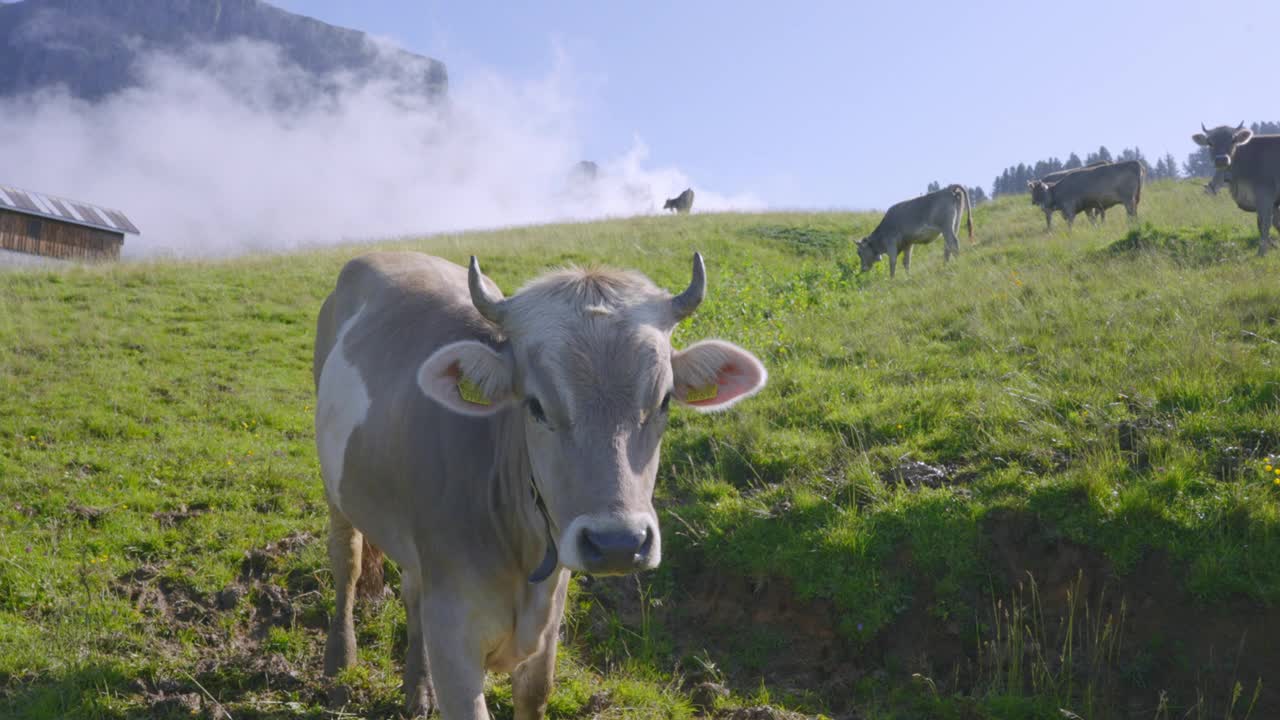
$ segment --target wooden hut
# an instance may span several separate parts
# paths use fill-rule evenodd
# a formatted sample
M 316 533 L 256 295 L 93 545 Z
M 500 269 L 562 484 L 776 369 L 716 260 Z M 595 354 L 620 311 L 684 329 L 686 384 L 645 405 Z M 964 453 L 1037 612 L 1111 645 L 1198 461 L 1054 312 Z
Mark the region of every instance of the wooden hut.
M 0 185 L 0 249 L 62 259 L 111 260 L 119 258 L 125 234 L 139 235 L 139 229 L 121 212 L 80 202 Z

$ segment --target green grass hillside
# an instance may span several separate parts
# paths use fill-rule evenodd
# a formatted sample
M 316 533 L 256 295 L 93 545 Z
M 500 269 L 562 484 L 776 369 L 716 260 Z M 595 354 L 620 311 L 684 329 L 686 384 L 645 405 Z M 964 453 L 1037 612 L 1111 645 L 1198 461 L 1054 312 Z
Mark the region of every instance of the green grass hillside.
M 638 579 L 576 581 L 551 715 L 558 718 L 733 717 L 1010 718 L 1057 717 L 1231 718 L 1280 716 L 1280 469 L 1280 270 L 1275 256 L 1257 259 L 1253 218 L 1190 182 L 1145 188 L 1140 225 L 1127 225 L 1119 207 L 1102 227 L 1049 232 L 1025 197 L 988 203 L 975 211 L 977 242 L 944 266 L 939 243 L 918 249 L 911 273 L 889 280 L 885 263 L 860 276 L 851 240 L 870 232 L 879 215 L 864 213 L 702 215 L 642 218 L 442 236 L 381 246 L 425 250 L 462 263 L 472 253 L 508 293 L 551 265 L 601 263 L 639 269 L 673 291 L 686 285 L 691 250 L 702 250 L 710 271 L 707 302 L 675 335 L 678 346 L 709 335 L 732 339 L 760 355 L 772 374 L 767 390 L 723 416 L 673 412 L 659 483 L 665 566 Z M 0 274 L 0 717 L 184 717 L 221 708 L 234 717 L 384 717 L 396 713 L 404 621 L 396 601 L 360 608 L 361 666 L 332 684 L 319 677 L 325 624 L 333 603 L 323 539 L 325 503 L 311 436 L 313 318 L 353 248 L 212 262 L 149 262 Z M 494 677 L 489 702 L 499 718 L 510 717 L 509 687 Z

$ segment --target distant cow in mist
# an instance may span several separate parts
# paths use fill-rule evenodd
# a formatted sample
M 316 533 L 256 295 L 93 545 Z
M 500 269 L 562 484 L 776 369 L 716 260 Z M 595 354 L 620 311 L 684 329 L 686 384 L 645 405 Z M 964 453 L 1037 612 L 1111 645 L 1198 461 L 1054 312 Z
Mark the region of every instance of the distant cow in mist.
M 856 243 L 863 273 L 869 270 L 883 254 L 888 256 L 891 277 L 895 276 L 898 253 L 902 253 L 904 269 L 909 270 L 912 245 L 932 243 L 940 234 L 944 237 L 944 262 L 959 251 L 957 234 L 962 213 L 966 216 L 969 240 L 974 240 L 971 207 L 967 191 L 960 185 L 951 185 L 940 190 L 890 206 L 879 224 L 870 235 Z
M 676 197 L 666 200 L 663 209 L 673 211 L 680 214 L 686 214 L 690 212 L 694 201 L 694 192 L 690 189 L 686 189 Z

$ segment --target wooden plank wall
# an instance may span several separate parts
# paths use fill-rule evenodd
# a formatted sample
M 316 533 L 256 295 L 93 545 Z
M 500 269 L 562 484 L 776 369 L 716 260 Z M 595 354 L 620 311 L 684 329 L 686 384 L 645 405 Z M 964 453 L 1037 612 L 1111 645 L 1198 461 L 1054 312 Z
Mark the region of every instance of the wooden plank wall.
M 36 255 L 64 259 L 109 260 L 119 259 L 124 235 L 44 218 L 39 218 L 0 209 L 0 249 L 4 249 Z M 31 235 L 32 221 L 39 223 L 38 238 Z

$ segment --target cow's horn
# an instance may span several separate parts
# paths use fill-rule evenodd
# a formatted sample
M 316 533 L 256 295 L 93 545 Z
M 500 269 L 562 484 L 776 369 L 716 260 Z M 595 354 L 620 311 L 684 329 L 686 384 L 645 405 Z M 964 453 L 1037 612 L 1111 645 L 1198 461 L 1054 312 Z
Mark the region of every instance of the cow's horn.
M 1236 129 L 1237 131 L 1243 129 L 1244 127 L 1244 125 L 1243 120 L 1237 127 Z
M 690 316 L 697 308 L 705 296 L 706 282 L 704 263 L 701 254 L 696 251 L 693 258 L 692 279 L 688 287 L 679 295 L 674 297 L 671 302 L 674 319 L 678 322 Z
M 493 296 L 484 285 L 477 258 L 472 255 L 470 259 L 468 281 L 471 298 L 475 308 L 483 317 L 496 324 L 501 324 L 503 314 L 502 310 L 503 300 L 499 297 Z

